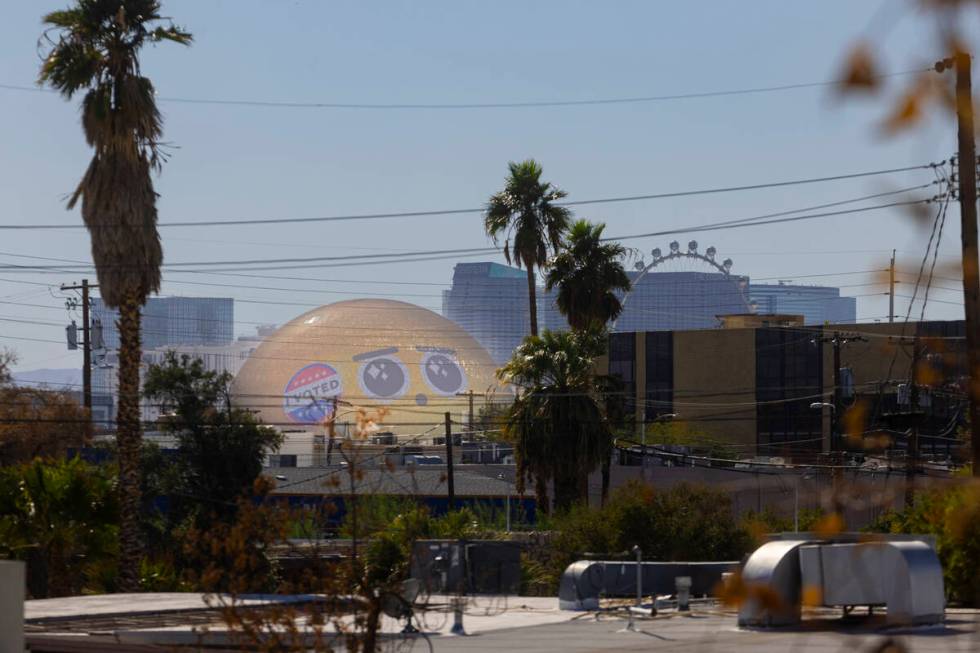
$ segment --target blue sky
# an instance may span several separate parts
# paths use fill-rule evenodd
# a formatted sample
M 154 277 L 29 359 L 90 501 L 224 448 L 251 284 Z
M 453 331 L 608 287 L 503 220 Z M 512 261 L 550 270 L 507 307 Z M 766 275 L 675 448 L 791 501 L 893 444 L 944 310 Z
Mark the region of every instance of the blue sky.
M 457 103 L 596 98 L 701 92 L 821 81 L 836 77 L 843 52 L 862 35 L 871 35 L 880 46 L 883 68 L 892 71 L 928 67 L 940 52 L 923 20 L 901 2 L 791 2 L 615 2 L 527 1 L 332 2 L 252 0 L 169 0 L 163 10 L 196 35 L 192 48 L 166 44 L 146 51 L 143 66 L 163 97 L 366 103 Z M 300 216 L 477 207 L 502 184 L 507 161 L 533 156 L 543 164 L 546 177 L 581 199 L 765 182 L 919 164 L 948 158 L 956 141 L 951 122 L 935 118 L 907 137 L 885 138 L 874 128 L 884 111 L 883 102 L 838 99 L 825 88 L 645 104 L 552 108 L 399 111 L 222 106 L 161 102 L 173 155 L 157 182 L 161 221 Z M 893 247 L 907 270 L 917 266 L 927 236 L 920 225 L 897 209 L 773 227 L 698 234 L 696 239 L 735 259 L 735 271 L 760 280 L 883 268 Z M 458 215 L 393 221 L 250 227 L 173 228 L 162 231 L 167 262 L 327 255 L 486 246 L 478 215 Z M 90 157 L 78 124 L 77 106 L 53 95 L 0 89 L 0 224 L 80 221 L 63 206 Z M 652 231 L 837 201 L 931 180 L 921 172 L 837 183 L 646 202 L 594 205 L 578 215 L 607 222 L 609 235 Z M 342 281 L 278 281 L 273 283 L 323 294 L 185 285 L 186 275 L 166 275 L 164 294 L 231 295 L 241 299 L 329 303 L 365 290 L 440 309 L 439 285 L 389 286 L 386 279 L 447 285 L 454 261 L 420 263 L 303 270 L 280 273 Z M 0 304 L 0 316 L 58 324 L 0 323 L 0 345 L 17 350 L 23 368 L 78 366 L 81 357 L 60 345 L 21 338 L 62 339 L 63 301 L 43 287 L 0 280 L 0 300 L 52 307 Z M 36 77 L 41 13 L 66 3 L 10 0 L 0 24 L 0 84 L 31 85 Z M 82 231 L 0 232 L 0 252 L 89 260 L 87 235 Z M 825 278 L 858 298 L 859 318 L 884 317 L 888 303 L 870 275 Z M 282 322 L 303 311 L 302 307 L 240 303 L 235 310 L 242 322 Z M 936 291 L 925 315 L 936 318 L 960 317 L 957 292 Z M 956 254 L 958 211 L 950 210 L 941 255 Z M 73 276 L 11 273 L 0 278 L 56 284 Z M 646 252 L 667 245 L 668 237 L 628 242 Z M 243 280 L 218 276 L 194 279 L 233 284 Z M 28 262 L 0 254 L 0 263 Z

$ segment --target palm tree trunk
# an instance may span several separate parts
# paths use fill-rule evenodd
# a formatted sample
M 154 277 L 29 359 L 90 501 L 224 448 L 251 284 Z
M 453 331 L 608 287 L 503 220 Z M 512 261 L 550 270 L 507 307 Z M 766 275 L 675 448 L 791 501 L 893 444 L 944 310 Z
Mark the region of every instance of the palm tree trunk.
M 534 336 L 538 335 L 537 305 L 536 296 L 536 282 L 533 264 L 525 261 L 527 274 L 529 297 L 530 329 L 530 335 Z
M 547 479 L 541 476 L 535 476 L 535 490 L 536 508 L 538 512 L 545 516 L 550 515 L 550 503 L 548 495 Z
M 118 381 L 119 389 L 117 424 L 117 444 L 119 472 L 119 503 L 120 507 L 119 554 L 119 590 L 123 592 L 134 592 L 139 590 L 139 569 L 142 553 L 140 530 L 141 484 L 140 480 L 141 430 L 139 399 L 141 347 L 141 303 L 137 294 L 131 290 L 120 305 L 118 326 L 120 338 Z

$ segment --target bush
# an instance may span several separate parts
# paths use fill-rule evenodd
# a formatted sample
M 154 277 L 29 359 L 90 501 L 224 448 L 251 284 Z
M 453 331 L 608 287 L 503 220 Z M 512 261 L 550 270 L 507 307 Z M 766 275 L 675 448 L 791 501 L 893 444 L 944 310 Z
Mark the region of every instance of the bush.
M 677 561 L 740 560 L 752 547 L 752 540 L 747 530 L 738 524 L 733 516 L 730 498 L 724 491 L 707 487 L 684 484 L 660 492 L 638 483 L 630 483 L 615 491 L 604 508 L 576 507 L 552 519 L 548 525 L 555 533 L 550 543 L 525 557 L 525 590 L 535 593 L 552 593 L 556 591 L 560 575 L 568 565 L 587 554 L 609 557 L 628 555 L 633 546 L 640 546 L 644 560 Z
M 952 601 L 975 607 L 980 606 L 980 484 L 975 482 L 961 486 L 934 490 L 919 494 L 913 507 L 902 511 L 890 511 L 883 514 L 868 530 L 881 532 L 935 535 L 938 554 L 943 567 L 945 588 L 948 598 Z
M 767 541 L 767 536 L 772 533 L 789 532 L 794 530 L 794 521 L 792 516 L 783 516 L 777 513 L 767 506 L 760 512 L 752 510 L 746 512 L 741 516 L 740 525 L 750 536 L 755 545 L 760 545 Z M 799 510 L 798 520 L 800 532 L 808 532 L 817 529 L 820 522 L 827 516 L 821 508 L 805 508 Z
M 32 598 L 70 595 L 91 590 L 110 569 L 116 552 L 118 515 L 114 475 L 107 470 L 91 466 L 77 458 L 66 461 L 38 461 L 0 469 L 0 554 L 27 561 L 28 591 Z

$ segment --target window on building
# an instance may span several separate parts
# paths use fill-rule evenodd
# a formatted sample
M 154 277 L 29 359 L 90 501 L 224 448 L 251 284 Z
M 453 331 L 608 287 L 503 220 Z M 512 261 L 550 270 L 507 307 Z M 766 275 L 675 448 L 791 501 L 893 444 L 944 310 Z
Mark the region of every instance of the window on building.
M 822 412 L 810 408 L 810 404 L 818 400 L 822 390 L 822 349 L 810 333 L 789 329 L 771 328 L 756 329 L 756 386 L 758 442 L 761 455 L 783 455 L 795 452 L 820 451 L 822 447 Z
M 632 414 L 635 409 L 635 348 L 635 333 L 615 333 L 609 335 L 609 375 L 618 378 L 622 385 L 622 390 L 625 396 L 624 407 L 627 414 Z
M 645 397 L 647 402 L 645 412 L 647 421 L 655 419 L 659 416 L 673 412 L 673 333 L 669 331 L 646 332 L 645 340 L 646 358 L 645 365 L 646 387 Z

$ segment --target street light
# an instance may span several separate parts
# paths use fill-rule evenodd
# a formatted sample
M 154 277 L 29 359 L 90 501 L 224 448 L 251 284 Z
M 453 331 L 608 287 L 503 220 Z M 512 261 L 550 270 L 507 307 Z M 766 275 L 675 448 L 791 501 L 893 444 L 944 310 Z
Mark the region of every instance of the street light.
M 814 402 L 810 404 L 810 409 L 817 410 L 821 410 L 825 408 L 830 409 L 832 422 L 831 423 L 831 451 L 833 452 L 837 450 L 838 438 L 837 407 L 834 403 L 824 402 Z
M 796 475 L 795 479 L 794 496 L 794 532 L 799 532 L 799 498 L 800 480 L 809 480 L 813 477 L 809 470 L 807 470 L 801 475 Z
M 646 474 L 646 429 L 644 425 L 641 436 L 641 477 L 645 482 Z M 656 416 L 652 421 L 652 423 L 665 423 L 673 420 L 679 417 L 679 414 L 675 413 L 669 413 Z
M 659 415 L 654 418 L 651 423 L 662 423 L 666 422 L 671 421 L 679 417 L 679 414 L 675 413 L 668 413 Z M 646 430 L 644 427 L 641 439 L 641 443 L 644 447 L 646 444 Z
M 511 529 L 511 511 L 510 507 L 511 499 L 510 486 L 509 482 L 505 480 L 503 473 L 499 473 L 497 476 L 498 480 L 502 481 L 507 482 L 506 511 L 505 510 L 506 518 L 506 532 L 510 533 Z

